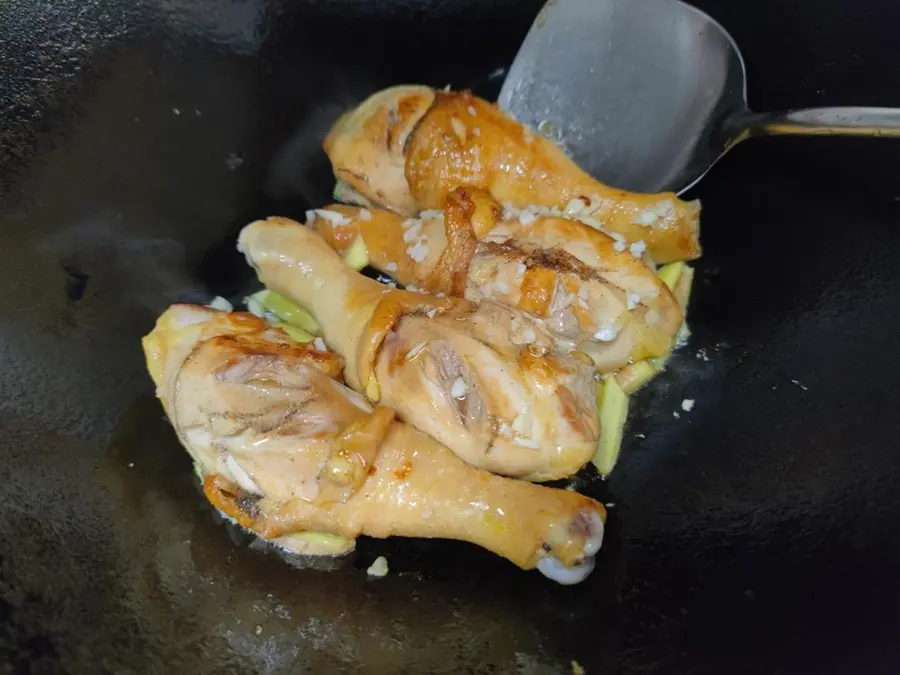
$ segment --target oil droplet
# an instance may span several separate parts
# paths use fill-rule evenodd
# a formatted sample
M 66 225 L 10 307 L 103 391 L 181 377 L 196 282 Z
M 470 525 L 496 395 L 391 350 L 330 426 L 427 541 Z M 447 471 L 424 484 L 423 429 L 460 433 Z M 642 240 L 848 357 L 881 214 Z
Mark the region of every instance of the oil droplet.
M 538 131 L 544 136 L 548 138 L 554 138 L 557 132 L 556 126 L 549 120 L 544 119 L 540 122 L 537 127 Z

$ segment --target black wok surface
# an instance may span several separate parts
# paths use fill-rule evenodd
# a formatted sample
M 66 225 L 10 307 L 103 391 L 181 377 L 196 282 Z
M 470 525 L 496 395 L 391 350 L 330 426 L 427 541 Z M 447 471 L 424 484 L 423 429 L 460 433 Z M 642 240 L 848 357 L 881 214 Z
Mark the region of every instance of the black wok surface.
M 190 465 L 153 398 L 138 341 L 169 302 L 243 293 L 250 275 L 232 247 L 237 229 L 252 218 L 274 214 L 296 216 L 327 197 L 331 181 L 317 142 L 334 114 L 372 90 L 405 80 L 498 90 L 492 71 L 508 62 L 538 8 L 538 2 L 288 2 L 189 0 L 11 2 L 0 3 L 0 673 L 566 673 L 575 659 L 590 673 L 896 673 L 900 667 L 900 419 L 895 383 L 900 367 L 900 283 L 893 264 L 900 251 L 900 143 L 826 139 L 752 141 L 729 155 L 696 190 L 704 204 L 703 245 L 692 309 L 693 338 L 665 375 L 640 395 L 620 466 L 606 485 L 586 477 L 587 492 L 615 505 L 597 572 L 581 587 L 562 588 L 462 543 L 364 540 L 355 559 L 335 571 L 297 570 L 217 524 L 192 481 Z M 751 103 L 759 109 L 838 103 L 900 106 L 896 36 L 900 5 L 873 0 L 707 1 L 699 4 L 725 24 L 743 47 L 750 72 Z M 383 552 L 392 570 L 384 580 L 368 582 L 364 569 Z M 683 398 L 697 399 L 695 409 L 674 419 Z

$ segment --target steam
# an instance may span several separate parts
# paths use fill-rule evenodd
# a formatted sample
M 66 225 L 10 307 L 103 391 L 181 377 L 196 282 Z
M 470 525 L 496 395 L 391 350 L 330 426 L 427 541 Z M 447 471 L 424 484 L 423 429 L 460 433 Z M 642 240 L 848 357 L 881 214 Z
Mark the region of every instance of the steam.
M 265 188 L 268 195 L 278 200 L 301 198 L 310 205 L 321 206 L 330 201 L 334 182 L 328 160 L 322 149 L 322 143 L 332 125 L 343 112 L 353 104 L 325 103 L 314 108 L 276 152 L 270 165 Z
M 294 131 L 275 153 L 269 167 L 265 188 L 267 195 L 277 200 L 301 198 L 311 207 L 319 207 L 331 201 L 334 179 L 330 164 L 322 148 L 322 144 L 328 132 L 340 115 L 354 107 L 379 88 L 371 83 L 374 78 L 360 71 L 352 74 L 336 74 L 316 84 L 317 104 L 309 109 L 306 115 L 298 121 Z
M 44 255 L 56 257 L 68 276 L 67 290 L 71 300 L 78 300 L 83 295 L 102 295 L 104 300 L 121 305 L 138 306 L 158 314 L 174 302 L 207 302 L 212 294 L 188 271 L 186 246 L 180 242 L 167 237 L 146 237 L 124 233 L 120 218 L 109 217 L 87 219 L 46 240 L 39 248 Z M 80 293 L 71 294 L 73 279 L 78 284 Z

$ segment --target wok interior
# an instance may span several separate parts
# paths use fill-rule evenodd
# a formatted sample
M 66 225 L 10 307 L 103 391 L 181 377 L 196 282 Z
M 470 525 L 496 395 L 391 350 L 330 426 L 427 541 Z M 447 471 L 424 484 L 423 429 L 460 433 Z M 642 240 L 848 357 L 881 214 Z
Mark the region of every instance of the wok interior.
M 190 463 L 162 418 L 133 345 L 171 300 L 240 294 L 250 273 L 233 248 L 234 234 L 250 217 L 326 203 L 332 186 L 327 168 L 303 142 L 318 122 L 387 82 L 495 82 L 487 74 L 509 60 L 540 3 L 486 6 L 460 3 L 437 21 L 415 22 L 385 5 L 380 32 L 349 11 L 307 6 L 278 15 L 256 11 L 225 17 L 220 7 L 135 2 L 116 15 L 99 4 L 14 6 L 20 25 L 47 27 L 19 32 L 0 82 L 4 92 L 33 92 L 4 110 L 0 249 L 13 290 L 0 295 L 0 335 L 8 360 L 2 371 L 4 480 L 1 518 L 3 612 L 13 630 L 1 638 L 18 659 L 88 673 L 101 663 L 138 672 L 179 663 L 192 672 L 250 671 L 443 672 L 449 662 L 460 668 L 560 670 L 575 658 L 590 674 L 613 662 L 626 671 L 645 667 L 751 674 L 780 663 L 834 673 L 846 657 L 861 671 L 882 669 L 889 654 L 882 645 L 900 590 L 888 564 L 898 556 L 894 527 L 898 473 L 891 416 L 881 414 L 900 365 L 891 341 L 900 327 L 884 306 L 900 294 L 890 252 L 899 247 L 894 178 L 883 168 L 892 146 L 811 140 L 786 153 L 774 143 L 741 149 L 717 168 L 698 191 L 710 216 L 702 275 L 710 280 L 695 307 L 691 348 L 661 382 L 675 397 L 648 392 L 640 398 L 647 421 L 631 430 L 647 436 L 609 484 L 591 484 L 592 493 L 625 509 L 625 556 L 618 556 L 615 516 L 588 592 L 552 590 L 527 575 L 507 575 L 507 563 L 461 545 L 424 546 L 412 541 L 364 542 L 362 565 L 386 552 L 397 575 L 370 585 L 354 570 L 318 574 L 301 586 L 293 569 L 227 540 L 193 486 Z M 875 4 L 800 1 L 763 12 L 757 2 L 710 8 L 740 39 L 758 78 L 752 90 L 756 103 L 787 103 L 821 88 L 835 100 L 878 100 L 894 63 L 888 37 L 893 17 L 871 24 Z M 678 428 L 668 424 L 682 393 L 699 389 L 697 416 Z M 461 34 L 477 49 L 452 49 Z M 480 574 L 458 574 L 461 557 Z M 823 55 L 844 65 L 822 68 Z M 366 38 L 339 40 L 344 30 Z

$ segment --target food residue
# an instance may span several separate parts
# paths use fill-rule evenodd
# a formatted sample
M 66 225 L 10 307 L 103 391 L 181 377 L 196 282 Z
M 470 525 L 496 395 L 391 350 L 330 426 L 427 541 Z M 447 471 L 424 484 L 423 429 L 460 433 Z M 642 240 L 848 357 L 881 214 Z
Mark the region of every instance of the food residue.
M 379 556 L 370 566 L 367 570 L 368 576 L 375 578 L 381 578 L 387 575 L 389 571 L 388 562 L 384 556 Z

